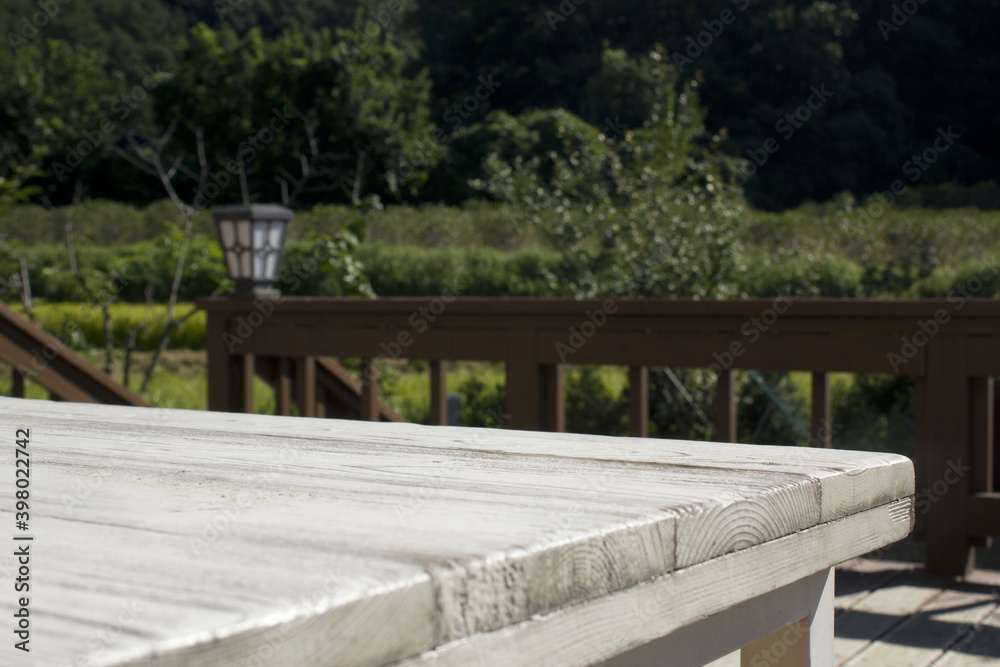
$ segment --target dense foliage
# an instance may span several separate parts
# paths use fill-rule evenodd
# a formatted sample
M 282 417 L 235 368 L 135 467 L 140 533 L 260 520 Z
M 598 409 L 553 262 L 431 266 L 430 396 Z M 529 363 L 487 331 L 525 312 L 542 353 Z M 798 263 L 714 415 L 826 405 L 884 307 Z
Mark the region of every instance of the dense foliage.
M 748 161 L 739 180 L 754 206 L 778 210 L 808 199 L 822 201 L 846 190 L 865 196 L 903 177 L 909 186 L 956 182 L 970 184 L 995 178 L 1000 156 L 1000 103 L 995 84 L 1000 72 L 992 37 L 1000 21 L 1000 0 L 973 0 L 963 3 L 884 3 L 873 0 L 781 0 L 494 2 L 218 0 L 211 3 L 167 0 L 59 2 L 40 5 L 32 0 L 8 0 L 0 9 L 6 48 L 0 50 L 0 128 L 4 145 L 0 171 L 0 198 L 12 199 L 27 178 L 57 204 L 71 201 L 79 179 L 87 195 L 145 204 L 160 196 L 154 182 L 115 155 L 129 131 L 150 142 L 178 121 L 169 152 L 197 163 L 196 132 L 206 138 L 205 159 L 226 185 L 225 200 L 240 200 L 235 160 L 246 160 L 249 196 L 307 207 L 319 201 L 353 201 L 374 193 L 390 199 L 458 203 L 483 194 L 469 187 L 490 155 L 530 162 L 547 149 L 530 135 L 545 115 L 616 139 L 649 121 L 657 104 L 656 79 L 642 61 L 660 45 L 678 93 L 698 79 L 705 126 L 725 154 Z M 959 140 L 922 168 L 912 167 L 942 132 L 957 134 Z M 287 104 L 289 121 L 273 141 L 252 141 Z M 995 187 L 984 198 L 997 207 Z

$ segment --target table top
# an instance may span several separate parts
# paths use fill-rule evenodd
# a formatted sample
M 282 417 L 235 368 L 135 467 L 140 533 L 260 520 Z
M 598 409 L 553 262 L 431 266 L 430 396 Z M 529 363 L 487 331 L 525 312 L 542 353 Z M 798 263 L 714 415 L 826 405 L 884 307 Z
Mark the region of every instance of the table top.
M 30 530 L 15 531 L 14 471 L 9 469 L 0 488 L 0 516 L 13 535 L 31 535 L 31 660 L 5 642 L 2 664 L 59 665 L 232 665 L 540 664 L 530 651 L 556 652 L 559 664 L 584 664 L 685 622 L 690 615 L 708 614 L 902 538 L 913 527 L 913 468 L 908 458 L 882 453 L 577 435 L 105 406 L 0 398 L 5 429 L 4 466 L 15 468 L 15 429 L 30 429 Z M 624 609 L 650 594 L 679 597 L 654 622 L 609 635 Z M 13 623 L 15 558 L 0 555 L 0 616 Z

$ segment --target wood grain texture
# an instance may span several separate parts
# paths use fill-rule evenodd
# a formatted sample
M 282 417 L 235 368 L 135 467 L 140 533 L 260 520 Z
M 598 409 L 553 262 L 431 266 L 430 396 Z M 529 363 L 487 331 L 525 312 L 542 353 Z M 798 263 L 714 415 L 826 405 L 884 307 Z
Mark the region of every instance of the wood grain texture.
M 677 627 L 901 538 L 912 528 L 913 472 L 908 459 L 886 454 L 492 430 L 114 407 L 0 398 L 5 428 L 32 428 L 34 568 L 43 584 L 32 599 L 36 664 L 72 664 L 81 656 L 94 665 L 244 665 L 255 656 L 269 665 L 378 665 L 404 660 L 418 664 L 536 664 L 555 631 L 562 664 L 588 664 L 662 636 Z M 624 614 L 652 585 L 674 612 L 619 643 L 613 642 Z M 0 488 L 0 517 L 12 524 L 12 484 Z M 10 618 L 12 596 L 1 596 L 0 613 Z M 13 560 L 0 558 L 0 575 L 11 577 Z M 547 621 L 569 615 L 573 631 Z M 517 643 L 500 646 L 513 631 Z

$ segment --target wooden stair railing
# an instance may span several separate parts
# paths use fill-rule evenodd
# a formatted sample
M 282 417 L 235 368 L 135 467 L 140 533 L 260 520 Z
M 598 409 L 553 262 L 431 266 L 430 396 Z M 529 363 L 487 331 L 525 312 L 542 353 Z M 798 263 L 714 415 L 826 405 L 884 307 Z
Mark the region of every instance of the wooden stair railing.
M 290 406 L 293 401 L 298 408 L 299 415 L 343 419 L 360 419 L 362 414 L 362 383 L 358 380 L 333 357 L 316 357 L 305 360 L 271 357 L 258 357 L 255 361 L 255 373 L 275 389 L 277 415 L 291 415 Z M 385 422 L 403 422 L 403 418 L 379 398 L 377 404 L 378 420 Z M 314 376 L 311 388 L 304 386 L 297 374 Z M 306 366 L 311 363 L 312 370 Z
M 119 384 L 74 352 L 64 343 L 21 316 L 4 304 L 0 303 L 0 359 L 13 367 L 12 388 L 14 397 L 24 398 L 24 379 L 29 379 L 48 390 L 51 399 L 78 402 L 148 407 L 148 403 L 125 387 Z

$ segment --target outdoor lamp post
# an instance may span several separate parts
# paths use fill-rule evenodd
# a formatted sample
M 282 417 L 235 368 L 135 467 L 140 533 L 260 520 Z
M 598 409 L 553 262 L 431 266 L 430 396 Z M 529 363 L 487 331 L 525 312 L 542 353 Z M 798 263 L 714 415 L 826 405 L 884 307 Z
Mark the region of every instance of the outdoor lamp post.
M 253 205 L 245 206 L 236 205 L 217 208 L 213 214 L 216 222 L 229 276 L 236 282 L 236 296 L 273 296 L 279 293 L 273 285 L 278 276 L 278 270 L 286 238 L 287 228 L 293 214 L 292 210 L 276 205 Z

